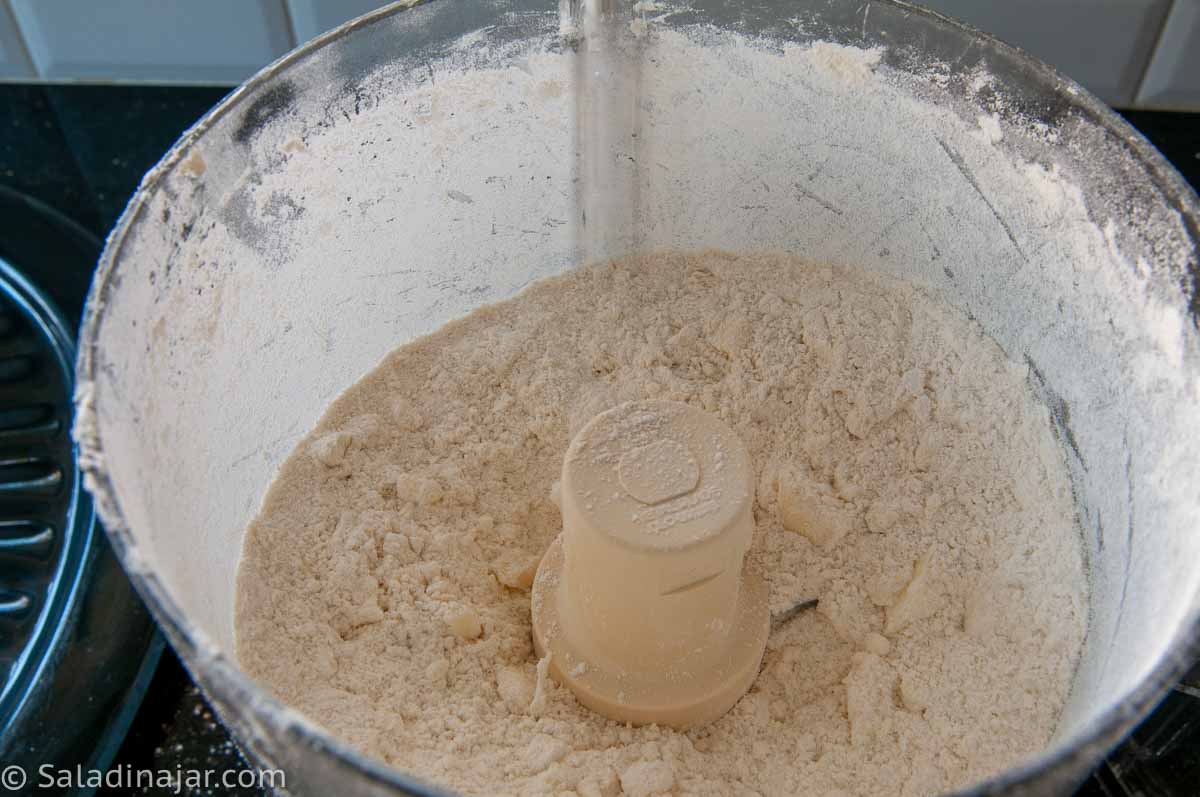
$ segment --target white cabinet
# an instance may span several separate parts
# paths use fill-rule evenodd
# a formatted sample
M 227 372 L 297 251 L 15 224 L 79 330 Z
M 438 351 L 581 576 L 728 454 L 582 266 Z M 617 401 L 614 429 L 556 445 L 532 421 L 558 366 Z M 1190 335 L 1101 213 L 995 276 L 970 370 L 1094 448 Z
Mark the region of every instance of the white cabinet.
M 33 71 L 26 52 L 24 43 L 16 26 L 15 20 L 5 0 L 0 0 L 0 78 L 7 79 L 27 78 L 33 76 Z
M 283 0 L 41 0 L 9 0 L 27 47 L 39 75 L 49 79 L 125 80 L 202 83 L 238 83 L 294 45 Z
M 349 20 L 388 4 L 389 0 L 287 0 L 297 40 L 304 42 Z
M 1137 98 L 1137 106 L 1150 108 L 1200 110 L 1200 0 L 1175 0 L 1153 57 L 1148 67 Z

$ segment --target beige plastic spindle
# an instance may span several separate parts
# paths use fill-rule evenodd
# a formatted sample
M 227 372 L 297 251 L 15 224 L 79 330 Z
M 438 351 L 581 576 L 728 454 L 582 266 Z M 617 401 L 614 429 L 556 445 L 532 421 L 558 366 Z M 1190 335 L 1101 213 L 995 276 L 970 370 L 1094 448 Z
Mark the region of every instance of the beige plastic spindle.
M 753 534 L 753 473 L 747 451 L 733 431 L 716 417 L 676 401 L 630 401 L 597 416 L 578 433 L 565 455 L 561 483 L 563 530 L 542 559 L 533 588 L 532 609 L 535 646 L 539 655 L 551 654 L 551 673 L 587 707 L 616 720 L 684 727 L 706 723 L 722 715 L 746 692 L 757 674 L 769 630 L 767 589 L 759 575 L 747 571 L 744 558 Z

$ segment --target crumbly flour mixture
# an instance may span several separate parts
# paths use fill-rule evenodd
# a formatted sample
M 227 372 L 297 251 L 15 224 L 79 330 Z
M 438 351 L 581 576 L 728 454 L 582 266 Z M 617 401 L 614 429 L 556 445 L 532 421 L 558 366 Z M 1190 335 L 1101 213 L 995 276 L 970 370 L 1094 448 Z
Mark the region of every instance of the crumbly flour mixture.
M 1085 632 L 1087 582 L 1069 483 L 1047 413 L 1027 389 L 1026 374 L 971 322 L 910 286 L 778 255 L 663 254 L 587 267 L 535 284 L 510 301 L 490 306 L 400 349 L 340 397 L 282 468 L 246 538 L 237 607 L 238 654 L 244 667 L 275 694 L 369 754 L 425 780 L 473 794 L 928 795 L 986 777 L 1045 746 L 1054 731 Z M 539 556 L 561 528 L 551 493 L 571 434 L 596 413 L 621 401 L 644 398 L 682 400 L 718 415 L 746 441 L 757 471 L 756 536 L 750 555 L 768 579 L 775 611 L 809 595 L 821 602 L 772 635 L 756 685 L 726 716 L 689 732 L 620 725 L 588 712 L 537 666 L 530 639 L 529 583 Z

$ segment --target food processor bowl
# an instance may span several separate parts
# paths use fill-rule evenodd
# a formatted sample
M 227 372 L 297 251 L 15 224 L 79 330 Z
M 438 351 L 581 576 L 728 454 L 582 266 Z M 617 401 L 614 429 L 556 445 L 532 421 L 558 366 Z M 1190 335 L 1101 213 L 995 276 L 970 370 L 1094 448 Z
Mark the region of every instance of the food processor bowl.
M 698 0 L 632 10 L 630 46 L 637 55 L 636 136 L 614 136 L 609 161 L 635 189 L 629 227 L 588 258 L 659 249 L 785 250 L 815 262 L 842 263 L 906 278 L 972 317 L 1022 369 L 1049 412 L 1070 469 L 1092 588 L 1088 635 L 1057 734 L 1043 752 L 963 794 L 1060 794 L 1072 788 L 1154 705 L 1195 656 L 1200 617 L 1200 495 L 1197 289 L 1200 212 L 1195 194 L 1143 138 L 1078 85 L 1015 48 L 932 12 L 891 0 L 728 3 Z M 554 4 L 524 0 L 477 2 L 399 3 L 343 26 L 288 54 L 239 87 L 189 131 L 145 178 L 106 244 L 88 303 L 79 354 L 76 435 L 88 487 L 124 566 L 186 665 L 250 757 L 261 767 L 283 769 L 288 793 L 356 795 L 436 794 L 437 786 L 368 758 L 278 701 L 237 667 L 234 632 L 235 582 L 243 535 L 279 465 L 337 395 L 397 346 L 580 261 L 580 195 L 571 80 L 576 41 Z

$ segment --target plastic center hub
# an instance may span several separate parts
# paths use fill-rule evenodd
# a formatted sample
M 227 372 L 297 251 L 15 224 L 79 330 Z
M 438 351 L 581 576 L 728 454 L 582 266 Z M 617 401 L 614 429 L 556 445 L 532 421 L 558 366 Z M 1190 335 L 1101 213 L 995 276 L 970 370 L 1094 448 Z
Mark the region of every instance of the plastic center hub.
M 699 481 L 700 473 L 699 465 L 685 444 L 673 439 L 662 439 L 624 453 L 618 468 L 620 482 L 626 492 L 640 502 L 651 505 L 684 495 L 694 490 Z
M 757 674 L 769 628 L 766 587 L 760 577 L 746 570 L 745 555 L 753 537 L 753 473 L 747 451 L 733 431 L 716 417 L 684 404 L 664 400 L 626 403 L 594 417 L 572 441 L 564 459 L 561 483 L 563 530 L 542 559 L 533 588 L 532 611 L 535 646 L 540 656 L 551 655 L 551 673 L 587 707 L 616 720 L 684 727 L 706 723 L 722 715 L 746 692 Z

